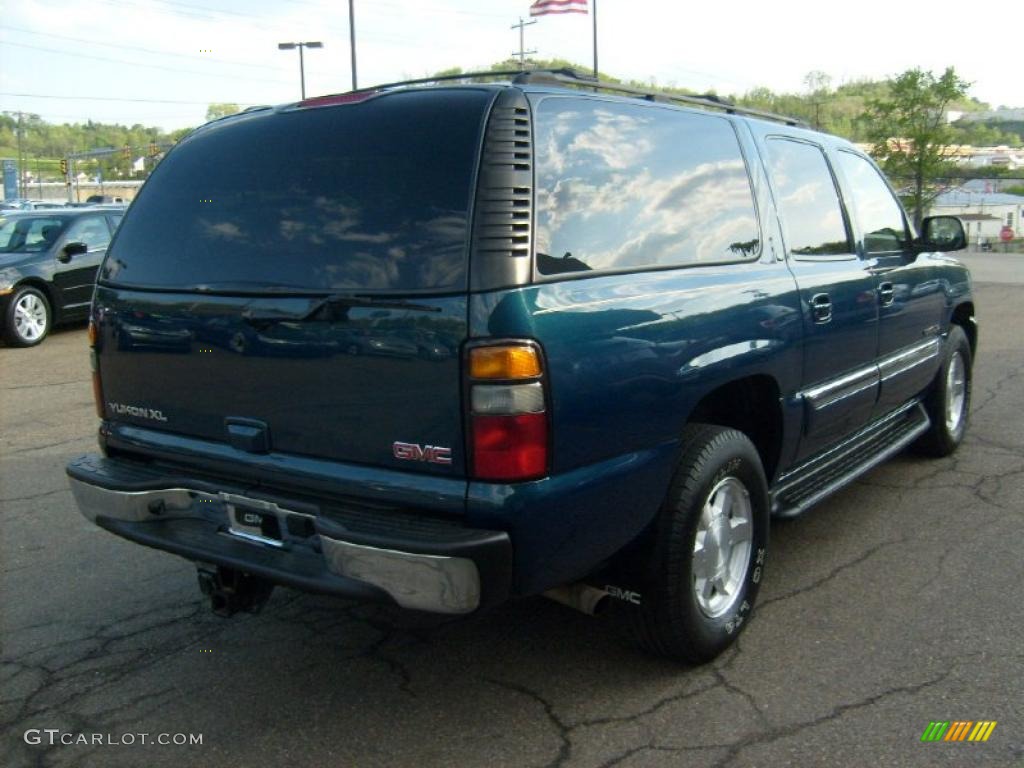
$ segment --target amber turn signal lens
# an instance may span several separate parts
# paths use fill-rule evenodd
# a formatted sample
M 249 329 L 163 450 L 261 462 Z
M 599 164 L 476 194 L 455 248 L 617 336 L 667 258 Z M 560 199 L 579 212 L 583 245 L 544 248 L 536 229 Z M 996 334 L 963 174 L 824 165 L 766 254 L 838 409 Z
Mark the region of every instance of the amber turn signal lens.
M 542 371 L 540 357 L 537 350 L 529 346 L 501 346 L 478 347 L 470 350 L 469 357 L 471 379 L 496 379 L 500 380 L 533 378 L 541 375 Z
M 88 326 L 88 342 L 90 347 L 95 347 L 97 342 L 98 332 L 96 324 L 94 320 L 90 320 Z

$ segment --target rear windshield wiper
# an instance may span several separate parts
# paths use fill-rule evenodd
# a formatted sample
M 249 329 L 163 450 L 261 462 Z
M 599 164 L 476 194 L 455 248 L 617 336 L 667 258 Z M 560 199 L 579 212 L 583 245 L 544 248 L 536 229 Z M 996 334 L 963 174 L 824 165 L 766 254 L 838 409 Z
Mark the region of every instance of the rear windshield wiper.
M 272 313 L 257 312 L 248 307 L 242 314 L 242 319 L 251 325 L 264 327 L 281 322 L 306 322 L 317 321 L 328 322 L 345 319 L 349 309 L 357 307 L 362 308 L 387 309 L 426 312 L 442 312 L 442 307 L 416 303 L 384 296 L 348 294 L 333 294 L 314 301 L 304 313 L 293 315 L 276 312 Z

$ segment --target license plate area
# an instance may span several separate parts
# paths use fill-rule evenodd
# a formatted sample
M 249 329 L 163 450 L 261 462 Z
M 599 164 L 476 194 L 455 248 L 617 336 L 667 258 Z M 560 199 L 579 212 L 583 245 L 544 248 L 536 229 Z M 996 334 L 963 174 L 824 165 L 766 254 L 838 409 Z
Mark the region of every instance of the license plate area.
M 294 540 L 308 540 L 314 533 L 313 516 L 282 508 L 274 502 L 238 496 L 234 494 L 221 493 L 220 496 L 224 503 L 228 518 L 228 533 L 247 540 L 275 547 L 283 547 L 288 542 Z

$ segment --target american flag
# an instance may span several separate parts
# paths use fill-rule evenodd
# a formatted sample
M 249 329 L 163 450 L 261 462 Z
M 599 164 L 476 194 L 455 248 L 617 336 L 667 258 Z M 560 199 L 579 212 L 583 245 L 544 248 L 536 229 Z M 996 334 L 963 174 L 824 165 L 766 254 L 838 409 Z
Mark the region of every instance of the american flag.
M 575 13 L 588 14 L 588 4 L 587 0 L 538 0 L 530 6 L 530 17 L 552 14 L 560 14 Z

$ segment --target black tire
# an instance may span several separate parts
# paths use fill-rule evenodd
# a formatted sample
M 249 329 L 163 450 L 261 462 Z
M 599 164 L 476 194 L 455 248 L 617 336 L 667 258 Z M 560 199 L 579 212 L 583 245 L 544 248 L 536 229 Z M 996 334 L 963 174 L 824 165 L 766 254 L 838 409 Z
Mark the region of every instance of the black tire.
M 659 515 L 647 565 L 646 589 L 639 607 L 631 611 L 633 628 L 641 646 L 652 653 L 688 663 L 703 663 L 715 658 L 732 644 L 748 621 L 761 582 L 768 541 L 769 507 L 767 485 L 759 455 L 749 439 L 736 430 L 710 425 L 693 424 L 686 427 L 682 436 L 684 449 L 671 485 Z M 705 610 L 698 601 L 694 551 L 703 511 L 713 492 L 725 484 L 741 493 L 745 489 L 749 502 L 750 536 L 745 568 L 740 565 L 734 569 L 738 581 L 730 596 L 724 590 L 720 596 L 733 600 L 719 613 Z M 742 485 L 742 490 L 732 484 L 733 479 Z M 702 541 L 712 534 L 704 531 Z
M 15 290 L 8 301 L 4 320 L 3 337 L 7 344 L 18 347 L 29 347 L 37 345 L 43 341 L 51 330 L 53 321 L 52 310 L 50 303 L 44 292 L 32 286 L 21 286 Z M 29 326 L 24 325 L 23 318 L 18 318 L 19 306 L 27 302 L 39 311 L 34 315 L 41 318 L 42 326 L 41 332 L 37 331 L 33 332 L 29 330 Z
M 964 331 L 959 325 L 953 325 L 944 344 L 942 362 L 924 402 L 925 407 L 931 421 L 931 427 L 918 440 L 914 447 L 921 453 L 935 457 L 945 457 L 955 452 L 963 440 L 969 421 L 972 386 L 972 354 L 970 344 Z M 958 377 L 953 369 L 958 356 L 962 367 L 963 393 L 959 408 L 959 418 L 952 422 L 947 416 L 950 410 L 956 410 L 951 403 L 957 388 L 953 383 Z

